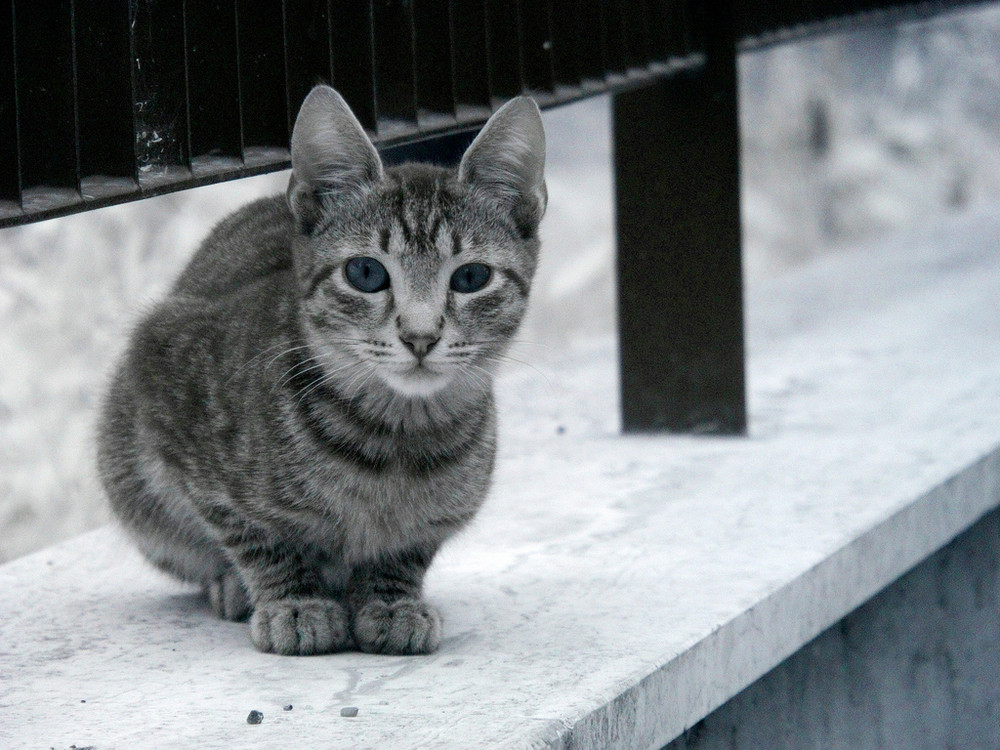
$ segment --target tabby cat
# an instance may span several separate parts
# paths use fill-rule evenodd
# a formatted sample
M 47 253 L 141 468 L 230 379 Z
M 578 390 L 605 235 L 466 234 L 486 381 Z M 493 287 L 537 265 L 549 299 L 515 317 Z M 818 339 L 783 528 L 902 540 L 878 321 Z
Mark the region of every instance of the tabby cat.
M 298 113 L 291 144 L 293 172 L 286 195 L 256 201 L 227 218 L 212 231 L 164 300 L 138 325 L 103 406 L 98 439 L 99 470 L 113 510 L 147 558 L 162 570 L 203 586 L 216 613 L 227 620 L 250 620 L 251 640 L 260 651 L 310 655 L 347 649 L 397 654 L 431 653 L 441 640 L 441 617 L 421 596 L 423 577 L 439 547 L 473 517 L 487 493 L 494 462 L 496 426 L 492 376 L 524 314 L 539 250 L 538 229 L 547 202 L 543 173 L 545 142 L 538 108 L 529 98 L 515 98 L 496 112 L 470 146 L 456 171 L 417 163 L 387 168 L 342 97 L 330 87 L 313 88 Z

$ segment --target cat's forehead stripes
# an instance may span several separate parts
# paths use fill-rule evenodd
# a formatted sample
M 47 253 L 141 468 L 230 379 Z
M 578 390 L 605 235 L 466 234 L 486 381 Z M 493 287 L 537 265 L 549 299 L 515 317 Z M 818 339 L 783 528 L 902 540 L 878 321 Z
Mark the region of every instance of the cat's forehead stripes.
M 402 259 L 419 257 L 426 258 L 446 257 L 452 254 L 451 239 L 452 233 L 446 220 L 440 212 L 436 212 L 430 216 L 411 216 L 407 218 L 394 215 L 377 231 L 377 243 L 373 236 L 373 242 L 381 253 Z
M 450 239 L 451 235 L 449 216 L 453 209 L 451 196 L 442 189 L 441 178 L 432 180 L 426 179 L 399 180 L 389 186 L 390 194 L 384 204 L 388 209 L 383 213 L 379 247 L 386 253 L 401 256 L 439 256 L 451 254 L 451 246 L 443 247 L 441 241 Z

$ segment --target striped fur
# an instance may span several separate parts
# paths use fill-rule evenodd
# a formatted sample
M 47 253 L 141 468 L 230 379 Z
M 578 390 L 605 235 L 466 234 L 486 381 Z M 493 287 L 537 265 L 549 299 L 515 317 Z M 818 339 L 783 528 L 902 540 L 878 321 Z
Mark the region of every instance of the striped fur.
M 113 510 L 147 557 L 162 570 L 203 586 L 217 614 L 229 620 L 250 619 L 251 638 L 258 649 L 287 654 L 324 653 L 352 648 L 385 653 L 424 653 L 435 649 L 441 634 L 440 616 L 420 597 L 424 574 L 440 545 L 470 520 L 486 497 L 496 450 L 491 377 L 524 312 L 538 254 L 537 227 L 544 209 L 544 144 L 536 107 L 520 99 L 496 113 L 456 171 L 411 164 L 385 171 L 362 129 L 335 91 L 319 86 L 304 103 L 292 138 L 293 174 L 287 198 L 262 199 L 228 217 L 209 235 L 165 300 L 139 324 L 105 401 L 99 432 L 99 466 Z M 361 293 L 347 282 L 343 265 L 357 255 L 377 258 L 389 271 L 391 287 L 378 293 Z M 456 267 L 472 262 L 494 269 L 486 288 L 466 295 L 449 290 L 448 281 Z M 441 337 L 421 362 L 400 338 L 414 330 Z

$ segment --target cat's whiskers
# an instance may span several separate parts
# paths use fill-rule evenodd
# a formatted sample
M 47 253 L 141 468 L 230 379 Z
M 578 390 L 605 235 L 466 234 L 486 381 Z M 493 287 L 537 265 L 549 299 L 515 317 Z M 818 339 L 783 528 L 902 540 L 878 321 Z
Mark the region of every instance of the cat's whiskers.
M 256 361 L 273 351 L 286 345 L 288 342 L 283 341 L 272 345 L 259 352 L 238 367 L 223 383 L 224 386 L 229 385 L 233 379 Z M 279 354 L 275 359 L 288 353 L 308 347 L 308 345 L 301 345 L 287 349 Z M 273 360 L 266 365 L 269 366 Z
M 345 371 L 357 366 L 357 362 L 347 362 L 325 371 L 323 376 L 317 379 L 317 381 L 302 388 L 291 397 L 299 403 L 307 396 L 314 391 L 324 386 L 334 380 L 339 375 Z M 319 367 L 324 367 L 321 362 Z
M 489 389 L 494 375 L 486 368 L 476 363 L 476 360 L 483 360 L 482 354 L 485 347 L 477 343 L 463 346 L 460 352 L 452 352 L 447 355 L 445 362 L 448 367 L 470 375 L 475 372 L 484 382 L 478 382 L 485 390 Z
M 283 373 L 276 383 L 277 387 L 282 387 L 295 377 L 327 366 L 321 361 L 320 356 L 311 356 L 302 361 L 295 364 Z M 359 339 L 337 339 L 333 341 L 337 341 L 347 343 L 364 343 Z M 309 365 L 301 369 L 297 369 L 304 365 Z
M 490 373 L 480 366 L 468 362 L 462 369 L 463 374 L 484 390 L 489 390 L 491 385 L 492 378 Z
M 299 404 L 311 393 L 324 386 L 335 378 L 335 374 L 328 374 L 323 377 L 318 379 L 316 382 L 304 387 L 295 393 L 292 398 Z
M 267 362 L 260 370 L 265 373 L 276 361 L 282 357 L 295 351 L 309 348 L 308 344 L 286 350 L 280 353 Z M 280 386 L 285 377 L 291 374 L 291 378 L 295 376 L 294 371 L 303 364 L 308 364 L 316 361 L 312 358 L 307 356 L 305 359 L 294 364 L 279 377 L 278 384 Z M 300 372 L 309 371 L 311 367 Z
M 504 342 L 493 342 L 495 341 L 483 342 L 489 344 L 502 344 L 506 346 L 527 345 L 541 347 L 547 349 L 551 349 L 552 345 L 548 343 L 533 341 L 522 339 L 510 339 Z
M 224 385 L 228 385 L 233 379 L 247 368 L 263 357 L 267 356 L 271 352 L 284 346 L 290 342 L 282 341 L 265 348 L 256 354 L 237 368 L 224 382 Z M 284 349 L 274 356 L 265 364 L 260 369 L 265 370 L 270 367 L 273 363 L 285 356 L 294 352 L 313 348 L 310 344 L 307 343 L 289 347 Z M 325 339 L 336 343 L 363 343 L 362 339 L 347 338 Z
M 364 392 L 365 389 L 376 375 L 377 371 L 375 367 L 370 367 L 370 368 L 367 374 L 354 388 L 354 393 L 350 394 L 352 398 Z
M 554 393 L 555 389 L 549 377 L 542 371 L 533 365 L 529 363 L 506 354 L 495 353 L 486 355 L 480 359 L 493 363 L 500 364 L 512 363 L 520 365 L 529 369 L 542 378 L 548 388 Z
M 288 384 L 296 377 L 323 368 L 323 364 L 313 359 L 309 359 L 294 365 L 283 373 L 281 377 L 275 382 L 274 388 L 281 388 Z

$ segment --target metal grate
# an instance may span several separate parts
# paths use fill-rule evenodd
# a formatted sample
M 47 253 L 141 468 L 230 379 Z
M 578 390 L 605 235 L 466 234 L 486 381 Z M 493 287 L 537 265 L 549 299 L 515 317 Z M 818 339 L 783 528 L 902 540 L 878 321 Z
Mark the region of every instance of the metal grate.
M 313 84 L 324 80 L 340 90 L 378 144 L 399 159 L 410 152 L 398 146 L 434 136 L 462 133 L 480 125 L 502 100 L 527 91 L 546 107 L 604 91 L 617 91 L 700 64 L 713 23 L 698 0 L 288 0 L 282 3 L 252 3 L 245 0 L 45 0 L 0 0 L 0 227 L 194 186 L 288 167 L 289 128 L 300 103 Z M 869 18 L 874 2 L 790 2 L 743 3 L 736 31 L 745 44 L 759 44 L 828 28 L 822 23 L 845 16 Z M 925 13 L 958 3 L 878 3 L 879 7 Z

